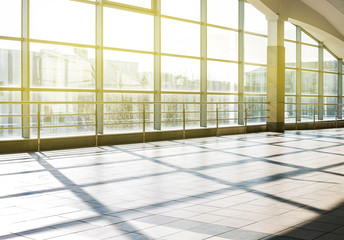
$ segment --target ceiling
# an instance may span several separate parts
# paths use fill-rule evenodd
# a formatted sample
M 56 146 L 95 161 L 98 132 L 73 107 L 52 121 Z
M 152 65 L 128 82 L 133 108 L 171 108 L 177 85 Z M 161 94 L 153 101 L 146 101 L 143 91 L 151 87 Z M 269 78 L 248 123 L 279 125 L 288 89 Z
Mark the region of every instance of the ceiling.
M 278 15 L 281 19 L 295 24 L 300 26 L 320 41 L 334 53 L 339 58 L 344 58 L 344 0 L 247 0 L 266 15 Z

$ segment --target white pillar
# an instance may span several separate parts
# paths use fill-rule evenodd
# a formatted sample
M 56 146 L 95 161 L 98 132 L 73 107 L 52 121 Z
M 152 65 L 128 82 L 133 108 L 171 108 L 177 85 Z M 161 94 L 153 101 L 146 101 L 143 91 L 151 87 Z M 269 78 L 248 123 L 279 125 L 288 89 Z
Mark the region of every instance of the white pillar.
M 267 100 L 270 104 L 268 105 L 267 122 L 267 131 L 284 132 L 285 96 L 285 59 L 284 36 L 284 21 L 279 19 L 279 16 L 275 15 L 275 16 L 267 16 L 268 24 L 268 30 L 267 69 Z

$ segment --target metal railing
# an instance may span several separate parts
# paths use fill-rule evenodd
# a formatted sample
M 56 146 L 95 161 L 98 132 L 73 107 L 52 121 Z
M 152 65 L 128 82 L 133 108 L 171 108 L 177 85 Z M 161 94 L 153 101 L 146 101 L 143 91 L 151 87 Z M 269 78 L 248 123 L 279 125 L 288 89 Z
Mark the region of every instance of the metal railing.
M 150 124 L 166 125 L 171 124 L 175 130 L 182 130 L 184 139 L 189 124 L 194 128 L 202 128 L 201 123 L 206 121 L 208 128 L 216 128 L 216 136 L 218 136 L 220 127 L 237 126 L 243 126 L 246 134 L 247 126 L 251 124 L 265 124 L 267 117 L 267 102 L 210 102 L 206 103 L 198 102 L 0 102 L 0 105 L 20 105 L 23 110 L 23 106 L 30 106 L 30 114 L 18 114 L 0 115 L 0 131 L 7 130 L 15 130 L 26 131 L 30 133 L 34 130 L 37 132 L 36 137 L 32 137 L 32 133 L 30 139 L 37 139 L 37 150 L 40 151 L 42 134 L 48 129 L 69 128 L 84 128 L 91 129 L 92 133 L 89 130 L 87 135 L 95 136 L 95 145 L 98 146 L 98 137 L 104 133 L 98 129 L 110 128 L 120 129 L 119 125 L 142 125 L 142 129 L 134 132 L 142 132 L 142 142 L 146 141 L 147 126 Z M 79 110 L 78 113 L 68 113 L 65 109 L 65 112 L 52 114 L 49 110 L 58 108 L 57 105 L 64 106 L 71 106 L 86 109 L 87 113 Z M 22 122 L 21 126 L 15 127 L 1 123 L 1 118 L 6 118 L 16 117 L 21 118 Z M 207 115 L 206 119 L 202 119 L 201 105 L 207 105 Z M 64 119 L 67 117 L 73 120 L 69 122 L 66 120 L 61 121 L 62 124 L 56 124 L 56 119 Z M 98 107 L 108 108 L 105 113 L 99 114 Z M 153 110 L 156 105 L 163 107 L 161 111 L 157 112 Z M 154 115 L 160 114 L 160 121 L 155 121 Z M 82 121 L 81 125 L 79 119 L 88 118 L 88 120 Z M 24 123 L 24 119 L 29 119 L 30 122 Z M 223 122 L 234 123 L 230 124 L 222 125 Z M 213 126 L 208 127 L 208 123 L 213 123 Z M 162 131 L 171 130 L 162 128 Z M 162 118 L 165 115 L 169 115 L 169 117 Z M 187 115 L 192 115 L 191 120 Z M 181 127 L 175 127 L 180 123 Z M 74 117 L 78 120 L 76 124 Z M 128 118 L 124 116 L 132 116 Z M 113 132 L 108 133 L 113 135 Z M 157 131 L 153 129 L 150 131 Z
M 286 108 L 289 105 L 295 106 L 295 109 L 285 110 L 286 115 L 285 120 L 286 123 L 295 123 L 295 129 L 298 130 L 298 123 L 313 122 L 313 129 L 316 129 L 316 121 L 334 121 L 337 129 L 338 125 L 338 120 L 342 119 L 343 108 L 343 104 L 330 104 L 302 103 L 285 103 Z M 294 119 L 293 121 L 287 122 L 288 119 Z M 328 109 L 328 107 L 332 107 L 332 109 Z M 329 114 L 326 112 L 330 112 L 333 114 Z M 306 106 L 306 109 L 301 107 Z M 318 113 L 323 112 L 320 114 Z

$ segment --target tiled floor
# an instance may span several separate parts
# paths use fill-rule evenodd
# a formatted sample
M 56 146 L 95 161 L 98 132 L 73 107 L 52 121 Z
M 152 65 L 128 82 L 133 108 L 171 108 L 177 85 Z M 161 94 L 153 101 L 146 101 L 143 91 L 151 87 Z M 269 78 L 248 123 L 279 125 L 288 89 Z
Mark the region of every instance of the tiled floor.
M 227 136 L 92 148 L 5 155 L 0 155 L 0 239 L 74 240 L 87 239 L 169 240 L 280 239 L 317 239 L 321 240 L 344 239 L 344 128 L 312 131 L 291 131 L 284 134 L 266 133 Z

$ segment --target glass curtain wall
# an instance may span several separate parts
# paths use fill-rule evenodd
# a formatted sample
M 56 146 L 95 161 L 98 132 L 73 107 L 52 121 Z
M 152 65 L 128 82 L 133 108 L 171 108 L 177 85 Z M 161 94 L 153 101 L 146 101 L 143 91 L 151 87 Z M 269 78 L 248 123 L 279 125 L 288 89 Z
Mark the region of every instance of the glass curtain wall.
M 116 132 L 127 132 L 147 130 L 182 129 L 183 109 L 185 109 L 186 128 L 210 127 L 216 125 L 216 104 L 200 104 L 198 103 L 220 102 L 232 102 L 233 104 L 219 104 L 219 126 L 243 125 L 244 113 L 253 118 L 248 123 L 265 123 L 265 104 L 234 104 L 238 102 L 266 102 L 267 22 L 264 15 L 243 0 L 129 0 L 123 1 L 95 0 L 91 1 L 49 0 L 0 0 L 0 21 L 8 23 L 0 26 L 0 102 L 15 101 L 25 104 L 2 104 L 0 113 L 1 137 L 28 138 L 37 136 L 38 119 L 35 115 L 40 112 L 41 137 L 67 135 L 94 134 L 96 125 L 98 134 L 106 134 Z M 162 105 L 149 103 L 162 101 L 172 103 Z M 178 102 L 193 102 L 198 104 L 183 104 Z M 144 120 L 142 114 L 143 108 L 146 114 Z M 107 102 L 103 106 L 96 102 Z M 329 74 L 329 82 L 334 81 Z M 50 104 L 46 102 L 58 102 L 58 104 Z
M 342 93 L 338 91 L 340 73 L 338 65 L 339 61 L 323 44 L 319 42 L 301 28 L 285 21 L 285 62 L 286 66 L 285 75 L 285 97 L 286 107 L 285 120 L 286 122 L 323 120 L 342 118 L 337 104 L 340 104 Z

